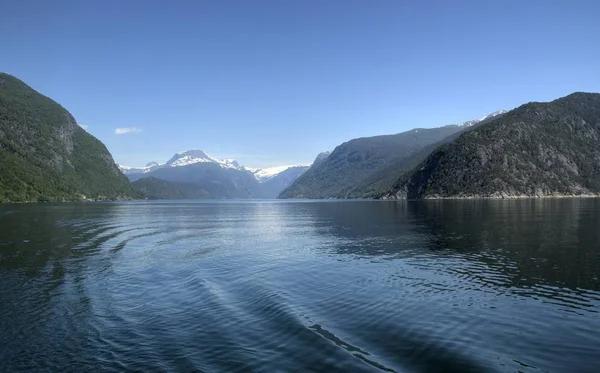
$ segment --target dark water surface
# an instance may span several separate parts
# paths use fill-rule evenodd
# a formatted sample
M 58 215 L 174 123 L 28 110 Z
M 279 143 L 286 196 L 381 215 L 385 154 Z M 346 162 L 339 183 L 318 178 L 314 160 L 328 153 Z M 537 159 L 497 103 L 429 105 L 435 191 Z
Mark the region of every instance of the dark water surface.
M 564 200 L 387 202 L 367 201 L 314 202 L 186 202 L 0 205 L 0 371 L 25 371 L 272 372 L 600 372 L 600 199 Z

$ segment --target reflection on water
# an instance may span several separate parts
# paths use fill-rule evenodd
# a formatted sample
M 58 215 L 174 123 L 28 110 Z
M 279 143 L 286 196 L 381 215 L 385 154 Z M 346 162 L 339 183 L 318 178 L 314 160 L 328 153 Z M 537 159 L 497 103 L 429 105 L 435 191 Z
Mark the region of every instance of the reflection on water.
M 440 372 L 520 371 L 597 372 L 600 364 L 600 199 L 559 199 L 555 200 L 389 202 L 369 201 L 298 202 L 285 201 L 171 202 L 13 205 L 0 205 L 0 371 L 262 371 L 357 371 Z

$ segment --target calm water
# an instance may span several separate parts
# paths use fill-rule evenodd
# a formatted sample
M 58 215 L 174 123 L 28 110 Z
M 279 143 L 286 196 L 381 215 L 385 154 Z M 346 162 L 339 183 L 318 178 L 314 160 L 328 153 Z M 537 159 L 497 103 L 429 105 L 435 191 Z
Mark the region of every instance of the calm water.
M 145 203 L 0 205 L 0 371 L 34 371 L 305 372 L 600 372 L 600 199 L 531 201 L 333 202 L 165 202 Z

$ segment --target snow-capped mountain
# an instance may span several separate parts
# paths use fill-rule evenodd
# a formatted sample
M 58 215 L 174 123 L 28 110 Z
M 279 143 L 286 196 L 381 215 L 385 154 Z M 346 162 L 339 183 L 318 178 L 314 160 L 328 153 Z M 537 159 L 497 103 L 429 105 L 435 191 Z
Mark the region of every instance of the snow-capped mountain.
M 164 165 L 167 167 L 176 167 L 187 166 L 192 164 L 201 163 L 213 163 L 218 165 L 224 168 L 229 168 L 239 170 L 244 170 L 235 160 L 231 159 L 217 159 L 209 155 L 201 150 L 189 150 L 183 152 L 177 153 Z
M 159 164 L 155 162 L 151 162 L 143 167 L 135 167 L 120 165 L 118 166 L 124 174 L 133 176 L 152 172 L 160 168 L 177 167 L 183 167 L 201 163 L 208 164 L 215 164 L 225 169 L 230 169 L 249 172 L 261 183 L 270 179 L 293 167 L 307 167 L 311 165 L 288 165 L 265 168 L 254 168 L 242 166 L 234 159 L 218 159 L 201 150 L 190 150 L 177 153 L 164 164 Z
M 252 173 L 259 182 L 264 182 L 274 177 L 291 168 L 300 167 L 308 167 L 311 165 L 286 165 L 282 166 L 279 166 L 261 169 L 257 169 L 245 168 Z
M 198 198 L 189 196 L 204 196 L 201 198 L 276 198 L 282 190 L 286 188 L 307 170 L 310 166 L 287 165 L 260 169 L 241 166 L 238 162 L 232 159 L 218 159 L 201 150 L 188 150 L 176 154 L 163 164 L 153 162 L 143 167 L 131 167 L 120 165 L 120 169 L 133 183 L 145 178 L 146 182 L 140 181 L 145 189 L 159 184 L 162 188 L 174 188 L 180 191 L 184 189 L 186 198 Z M 155 196 L 181 195 L 181 193 L 161 194 L 165 190 L 157 190 Z
M 479 119 L 476 119 L 465 122 L 460 125 L 462 127 L 470 127 L 486 120 L 488 120 L 508 112 L 508 110 L 499 110 L 485 116 Z
M 158 162 L 151 162 L 146 165 L 147 166 L 141 167 L 133 167 L 129 166 L 119 165 L 118 166 L 123 173 L 123 174 L 127 175 L 136 174 L 142 174 L 146 173 L 151 172 L 160 167 L 162 166 L 157 163 Z
M 508 112 L 508 110 L 498 110 L 500 111 L 496 111 L 483 117 L 479 120 L 480 122 L 490 118 L 498 116 L 504 114 Z

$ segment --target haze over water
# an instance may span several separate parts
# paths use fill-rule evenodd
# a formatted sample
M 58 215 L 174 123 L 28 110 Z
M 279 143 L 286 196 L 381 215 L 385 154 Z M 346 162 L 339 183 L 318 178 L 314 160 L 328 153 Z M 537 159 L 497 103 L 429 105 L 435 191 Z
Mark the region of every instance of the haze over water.
M 600 371 L 600 199 L 550 199 L 546 200 L 385 202 L 377 201 L 209 201 L 12 205 L 0 205 L 0 371 L 141 371 L 378 372 L 595 372 Z

